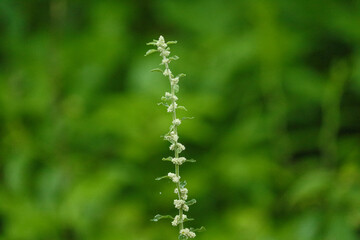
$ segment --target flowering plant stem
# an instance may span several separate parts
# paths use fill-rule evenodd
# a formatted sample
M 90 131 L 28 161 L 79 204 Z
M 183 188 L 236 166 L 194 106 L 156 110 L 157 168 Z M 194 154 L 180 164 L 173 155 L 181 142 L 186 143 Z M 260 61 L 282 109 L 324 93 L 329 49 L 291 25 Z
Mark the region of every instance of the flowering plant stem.
M 181 178 L 180 173 L 180 165 L 186 162 L 195 162 L 195 160 L 187 159 L 184 157 L 180 157 L 180 153 L 185 150 L 185 146 L 177 141 L 179 140 L 178 132 L 178 127 L 181 123 L 181 120 L 177 118 L 177 109 L 181 109 L 186 110 L 186 108 L 182 106 L 178 106 L 177 102 L 178 98 L 175 94 L 179 91 L 179 87 L 178 83 L 180 78 L 186 75 L 184 74 L 180 74 L 175 77 L 172 73 L 169 67 L 170 62 L 178 59 L 177 55 L 170 57 L 170 49 L 168 45 L 177 43 L 175 41 L 165 42 L 164 38 L 161 35 L 158 40 L 154 40 L 148 44 L 156 47 L 156 49 L 151 49 L 147 51 L 146 56 L 155 52 L 159 52 L 162 59 L 161 65 L 164 65 L 164 70 L 160 69 L 155 69 L 152 71 L 158 71 L 168 78 L 170 85 L 170 93 L 168 92 L 161 98 L 162 102 L 158 103 L 167 107 L 167 112 L 172 113 L 172 123 L 170 126 L 169 132 L 164 136 L 164 139 L 170 142 L 170 150 L 174 152 L 174 156 L 162 159 L 165 161 L 171 161 L 175 166 L 175 173 L 169 172 L 167 176 L 160 177 L 155 180 L 159 180 L 168 178 L 174 182 L 176 186 L 174 191 L 177 195 L 177 199 L 174 200 L 175 209 L 178 209 L 178 214 L 174 217 L 169 215 L 163 216 L 158 214 L 151 220 L 156 221 L 165 218 L 169 218 L 173 220 L 171 225 L 179 227 L 179 240 L 185 240 L 189 238 L 193 238 L 196 236 L 195 232 L 204 230 L 203 226 L 199 229 L 189 228 L 184 228 L 184 222 L 194 220 L 187 217 L 183 212 L 189 210 L 189 206 L 197 202 L 195 199 L 188 201 L 186 201 L 188 197 L 188 190 L 186 187 L 186 181 L 180 181 Z
M 177 164 L 175 164 L 175 172 L 176 176 L 180 179 L 180 166 Z M 171 86 L 171 75 L 168 75 L 171 88 L 171 95 L 174 96 L 175 94 L 175 90 L 173 86 L 172 84 Z M 180 192 L 181 194 L 180 186 L 180 182 L 177 182 L 176 185 L 177 185 L 178 193 L 178 199 L 181 200 Z M 173 122 L 177 119 L 176 116 L 176 109 L 174 109 L 172 116 L 172 122 Z M 179 215 L 180 219 L 183 219 L 183 210 L 181 209 L 179 209 Z M 182 220 L 179 224 L 179 228 L 180 232 L 184 227 L 183 228 L 183 223 Z M 179 158 L 179 154 L 178 151 L 176 151 L 174 152 L 175 158 Z M 177 131 L 177 127 L 175 124 L 173 131 L 174 131 L 176 135 L 178 135 Z M 170 70 L 168 64 L 169 63 L 165 63 L 165 68 L 169 70 Z M 175 100 L 173 97 L 172 99 L 172 103 L 173 105 L 175 104 Z M 164 56 L 163 58 L 165 58 Z

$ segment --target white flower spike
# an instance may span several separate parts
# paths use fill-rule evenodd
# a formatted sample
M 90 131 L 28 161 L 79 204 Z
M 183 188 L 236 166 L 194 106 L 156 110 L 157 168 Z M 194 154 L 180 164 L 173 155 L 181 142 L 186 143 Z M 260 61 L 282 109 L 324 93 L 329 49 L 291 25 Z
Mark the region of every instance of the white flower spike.
M 179 138 L 178 133 L 178 127 L 182 124 L 181 120 L 177 118 L 177 109 L 187 109 L 182 106 L 178 106 L 177 102 L 178 98 L 175 94 L 179 91 L 179 83 L 180 77 L 186 76 L 182 73 L 175 77 L 169 67 L 169 63 L 180 58 L 176 56 L 170 56 L 171 53 L 168 45 L 177 43 L 173 41 L 166 42 L 163 36 L 160 36 L 158 40 L 154 40 L 147 45 L 155 46 L 155 49 L 148 50 L 145 56 L 149 55 L 155 52 L 159 52 L 159 54 L 162 58 L 160 65 L 164 66 L 164 69 L 154 69 L 153 71 L 161 71 L 165 77 L 167 77 L 170 84 L 170 91 L 165 93 L 161 98 L 162 102 L 161 105 L 167 106 L 167 112 L 171 114 L 172 120 L 169 132 L 165 134 L 164 139 L 170 142 L 169 150 L 174 151 L 174 157 L 165 158 L 162 160 L 171 161 L 174 165 L 175 169 L 175 173 L 169 172 L 167 176 L 164 176 L 156 179 L 158 180 L 166 178 L 170 179 L 175 185 L 174 193 L 177 194 L 178 198 L 174 200 L 174 205 L 177 210 L 178 208 L 178 214 L 174 218 L 169 215 L 164 216 L 156 215 L 154 219 L 157 221 L 158 219 L 169 218 L 173 219 L 172 226 L 179 226 L 179 239 L 184 240 L 195 237 L 196 235 L 193 230 L 184 227 L 184 222 L 192 220 L 187 218 L 183 211 L 189 211 L 189 206 L 197 202 L 193 199 L 187 202 L 186 201 L 188 197 L 188 190 L 186 187 L 185 189 L 186 181 L 180 182 L 181 177 L 180 174 L 180 165 L 186 162 L 195 162 L 195 160 L 188 160 L 184 157 L 179 156 L 181 152 L 185 150 L 185 146 L 178 142 Z

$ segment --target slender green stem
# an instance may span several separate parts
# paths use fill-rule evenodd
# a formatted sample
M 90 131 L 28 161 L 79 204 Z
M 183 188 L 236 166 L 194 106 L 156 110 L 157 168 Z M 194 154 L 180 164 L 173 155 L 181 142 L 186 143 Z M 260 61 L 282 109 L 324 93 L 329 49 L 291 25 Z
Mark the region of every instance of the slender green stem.
M 179 226 L 179 230 L 181 230 L 184 228 L 182 218 L 183 220 L 183 210 L 181 209 L 179 209 L 179 216 L 181 220 Z M 178 191 L 178 199 L 181 200 L 181 193 L 180 182 L 176 183 L 176 184 Z M 175 165 L 175 173 L 177 177 L 180 177 L 180 169 L 179 165 Z M 171 77 L 170 75 L 168 76 L 171 88 L 171 93 L 174 97 L 175 91 L 175 90 L 172 84 L 171 83 Z M 174 107 L 172 118 L 173 122 L 176 118 L 176 108 Z M 176 148 L 175 147 L 174 156 L 176 158 L 180 157 L 179 156 L 179 154 Z M 173 130 L 177 136 L 177 126 L 175 125 Z M 172 98 L 171 104 L 175 104 L 175 100 L 173 99 Z M 169 69 L 169 67 L 167 63 L 165 65 L 166 70 L 167 69 Z M 176 142 L 177 144 L 177 139 Z

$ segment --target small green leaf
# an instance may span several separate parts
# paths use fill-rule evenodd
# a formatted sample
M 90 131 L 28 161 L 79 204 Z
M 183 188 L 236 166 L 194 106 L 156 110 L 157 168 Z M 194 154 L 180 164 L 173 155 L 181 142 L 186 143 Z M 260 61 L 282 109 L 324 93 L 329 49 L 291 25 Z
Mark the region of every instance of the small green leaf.
M 169 107 L 169 105 L 165 103 L 161 102 L 160 102 L 156 104 L 158 105 L 162 105 L 168 107 Z
M 157 50 L 155 49 L 151 49 L 147 51 L 145 55 L 146 56 L 147 56 L 155 52 L 157 52 Z
M 157 40 L 153 40 L 153 41 L 146 44 L 147 45 L 156 45 Z
M 187 185 L 187 182 L 185 181 L 181 182 L 180 183 L 180 187 L 183 188 Z
M 181 74 L 177 75 L 177 77 L 182 78 L 180 77 L 185 77 L 187 75 L 183 73 L 179 73 Z
M 172 157 L 168 157 L 166 158 L 162 158 L 162 161 L 172 161 Z
M 164 219 L 174 219 L 172 216 L 168 215 L 164 215 L 156 214 L 158 215 L 154 216 L 154 218 L 149 221 L 153 221 L 156 222 L 159 220 Z
M 196 199 L 192 199 L 192 200 L 186 202 L 186 205 L 190 206 L 196 203 Z
M 167 45 L 176 44 L 178 42 L 176 41 L 170 41 L 166 42 Z
M 183 106 L 179 106 L 176 108 L 181 109 L 187 111 L 187 109 Z
M 158 177 L 154 179 L 156 180 L 161 180 L 167 178 L 168 178 L 170 177 L 166 175 L 167 176 Z
M 183 222 L 192 221 L 195 219 L 193 218 L 187 218 L 183 220 Z
M 152 72 L 159 72 L 163 73 L 163 70 L 162 70 L 158 68 L 150 70 Z
M 181 120 L 190 120 L 194 119 L 194 117 L 182 117 Z
M 187 159 L 186 162 L 196 162 L 196 160 L 192 159 Z
M 174 60 L 178 60 L 179 58 L 179 57 L 175 55 L 176 56 L 169 57 L 169 59 L 173 61 Z
M 201 228 L 193 229 L 195 228 L 190 228 L 190 231 L 197 232 L 202 232 L 206 231 L 206 228 L 202 226 Z

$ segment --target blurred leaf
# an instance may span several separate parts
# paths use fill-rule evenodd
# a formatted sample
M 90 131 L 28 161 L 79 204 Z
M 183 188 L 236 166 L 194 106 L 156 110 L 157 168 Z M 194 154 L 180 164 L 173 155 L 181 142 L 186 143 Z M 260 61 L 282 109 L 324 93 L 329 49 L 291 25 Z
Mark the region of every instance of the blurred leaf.
M 327 171 L 321 170 L 315 170 L 306 173 L 302 176 L 296 180 L 289 194 L 290 201 L 292 204 L 305 203 L 314 199 L 320 200 L 325 198 L 324 194 L 326 190 L 330 188 L 333 178 L 332 173 Z

